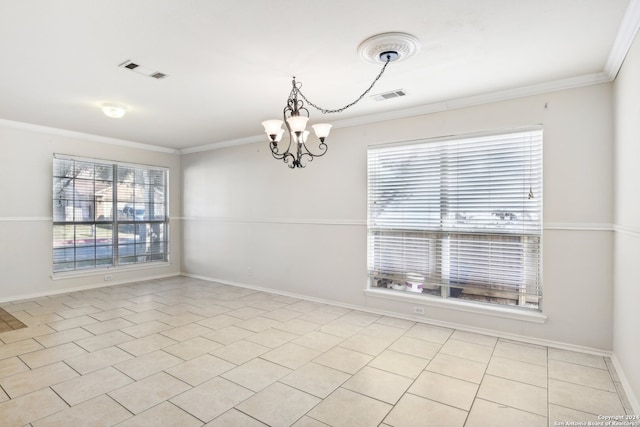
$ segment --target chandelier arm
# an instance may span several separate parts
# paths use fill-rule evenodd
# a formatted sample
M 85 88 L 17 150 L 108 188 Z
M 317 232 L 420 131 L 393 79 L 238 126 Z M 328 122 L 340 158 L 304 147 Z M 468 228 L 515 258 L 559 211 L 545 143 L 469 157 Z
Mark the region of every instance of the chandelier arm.
M 367 89 L 354 101 L 348 104 L 341 108 L 337 109 L 325 109 L 320 107 L 308 100 L 304 94 L 300 91 L 301 83 L 297 87 L 294 83 L 294 89 L 301 97 L 307 104 L 313 107 L 324 114 L 337 113 L 343 112 L 345 110 L 356 104 L 366 95 L 372 90 L 374 86 L 377 82 L 382 76 L 386 68 L 391 61 L 391 56 L 387 54 L 385 63 L 382 68 L 380 72 Z

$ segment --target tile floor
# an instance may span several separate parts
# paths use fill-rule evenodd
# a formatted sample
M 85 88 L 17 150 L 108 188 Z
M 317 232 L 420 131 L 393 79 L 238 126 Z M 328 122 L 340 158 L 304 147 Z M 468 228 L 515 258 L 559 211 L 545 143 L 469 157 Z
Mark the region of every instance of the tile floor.
M 553 426 L 555 421 L 598 421 L 597 415 L 632 414 L 610 361 L 602 357 L 522 343 L 316 303 L 304 300 L 180 277 L 1 304 L 3 308 L 29 327 L 0 333 L 0 426 L 184 426 L 441 426 L 491 427 L 510 426 Z

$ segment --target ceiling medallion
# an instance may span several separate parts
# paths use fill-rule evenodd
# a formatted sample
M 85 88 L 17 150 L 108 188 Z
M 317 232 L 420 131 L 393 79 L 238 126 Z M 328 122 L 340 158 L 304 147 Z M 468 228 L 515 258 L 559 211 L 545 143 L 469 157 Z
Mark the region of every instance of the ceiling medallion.
M 359 56 L 370 62 L 383 64 L 382 69 L 370 85 L 357 99 L 341 108 L 333 110 L 324 109 L 309 101 L 301 91 L 302 84 L 293 77 L 292 86 L 286 105 L 283 110 L 283 120 L 275 119 L 263 121 L 262 124 L 267 135 L 272 156 L 277 160 L 281 160 L 292 169 L 305 167 L 305 161 L 311 161 L 326 154 L 328 148 L 325 142 L 333 125 L 325 123 L 319 123 L 312 126 L 319 143 L 315 152 L 308 149 L 307 143 L 310 132 L 305 129 L 309 118 L 309 110 L 305 107 L 305 103 L 324 114 L 339 113 L 358 103 L 374 86 L 381 77 L 389 63 L 405 60 L 419 51 L 419 40 L 410 34 L 393 32 L 381 34 L 371 37 L 360 44 L 358 48 Z M 279 144 L 286 130 L 282 128 L 284 122 L 288 136 L 288 144 Z

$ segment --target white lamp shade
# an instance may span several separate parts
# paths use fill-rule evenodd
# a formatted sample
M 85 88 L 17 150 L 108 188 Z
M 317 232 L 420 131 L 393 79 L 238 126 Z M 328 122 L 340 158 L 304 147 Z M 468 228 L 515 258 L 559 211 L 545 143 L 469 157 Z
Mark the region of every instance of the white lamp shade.
M 318 138 L 325 138 L 329 135 L 332 124 L 320 123 L 318 124 L 312 125 L 313 130 L 314 129 L 315 133 Z
M 307 122 L 309 118 L 304 116 L 294 116 L 287 118 L 287 122 L 289 125 L 291 132 L 302 132 L 305 130 Z
M 125 115 L 127 111 L 126 107 L 118 104 L 108 103 L 104 103 L 102 106 L 102 110 L 105 115 L 111 118 L 120 118 Z
M 275 142 L 279 142 L 281 139 L 284 133 L 284 129 L 280 128 L 276 133 Z
M 261 125 L 262 124 L 267 135 L 278 135 L 279 130 L 281 130 L 281 125 L 282 127 L 283 121 L 281 120 L 274 119 L 272 120 L 267 120 L 262 122 Z M 282 135 L 280 132 L 280 136 Z
M 299 142 L 303 144 L 306 143 L 308 136 L 310 133 L 310 132 L 305 130 L 305 131 L 302 132 L 301 137 L 299 141 Z

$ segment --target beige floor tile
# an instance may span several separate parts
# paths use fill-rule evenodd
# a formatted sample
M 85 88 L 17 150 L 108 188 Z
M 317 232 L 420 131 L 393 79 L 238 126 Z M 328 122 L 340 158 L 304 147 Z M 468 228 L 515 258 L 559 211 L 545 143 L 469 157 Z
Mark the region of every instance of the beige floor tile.
M 318 330 L 321 332 L 337 336 L 344 338 L 347 338 L 357 333 L 363 329 L 363 327 L 352 324 L 346 323 L 341 322 L 339 318 L 322 326 Z
M 266 425 L 251 417 L 235 409 L 230 409 L 230 410 L 219 416 L 210 422 L 203 427 L 266 427 Z
M 164 348 L 163 350 L 171 354 L 184 360 L 189 360 L 200 356 L 204 354 L 212 352 L 217 349 L 222 347 L 222 345 L 214 341 L 201 337 L 196 337 Z
M 403 335 L 406 331 L 405 329 L 387 325 L 381 324 L 377 322 L 366 327 L 357 334 L 360 335 L 377 338 L 389 341 L 389 343 L 393 342 Z
M 407 389 L 412 384 L 413 380 L 396 374 L 369 367 L 365 367 L 342 385 L 343 388 L 348 389 L 391 404 L 395 404 Z
M 300 312 L 294 310 L 290 310 L 286 308 L 281 308 L 279 309 L 273 310 L 265 313 L 261 316 L 268 318 L 279 321 L 279 322 L 283 322 L 302 316 Z
M 78 373 L 62 362 L 52 364 L 4 378 L 0 381 L 0 385 L 9 396 L 13 398 L 30 393 L 39 389 L 63 382 L 70 379 L 78 376 Z
M 547 427 L 547 417 L 543 416 L 505 406 L 500 404 L 480 399 L 476 399 L 469 414 L 465 427 L 485 427 L 489 426 L 494 427 Z
M 121 318 L 116 318 L 109 320 L 84 326 L 83 328 L 89 331 L 95 335 L 99 335 L 105 333 L 118 330 L 121 330 L 127 327 L 135 325 L 134 323 Z
M 286 385 L 279 383 L 275 383 L 244 401 L 237 406 L 237 409 L 270 426 L 289 426 L 300 418 L 318 403 L 320 399 Z
M 66 319 L 74 318 L 79 316 L 88 315 L 102 311 L 101 309 L 93 306 L 86 306 L 82 307 L 56 311 L 56 314 Z
M 319 310 L 311 312 L 302 314 L 298 313 L 300 319 L 321 325 L 324 325 L 333 321 L 341 317 L 344 314 L 332 312 Z
M 546 388 L 547 386 L 547 368 L 542 366 L 494 356 L 491 359 L 487 370 L 487 374 L 533 385 Z
M 222 314 L 227 312 L 231 310 L 229 308 L 213 305 L 210 305 L 202 307 L 198 307 L 190 309 L 190 312 L 204 317 L 205 318 L 209 318 L 221 314 Z M 203 303 L 207 303 L 204 300 Z
M 152 352 L 178 343 L 174 340 L 159 334 L 153 334 L 118 345 L 119 348 L 135 356 L 139 356 L 143 354 Z
M 313 362 L 351 374 L 355 373 L 370 362 L 373 358 L 372 356 L 362 353 L 338 347 L 334 347 L 313 360 L 315 361 Z
M 271 348 L 275 348 L 280 346 L 297 338 L 298 338 L 298 335 L 276 329 L 270 328 L 258 333 L 246 337 L 246 340 Z
M 91 314 L 91 318 L 92 317 L 100 321 L 104 321 L 113 319 L 123 317 L 134 314 L 134 312 L 125 308 L 121 307 L 113 309 L 110 310 L 102 311 L 98 313 Z
M 132 355 L 116 347 L 109 347 L 109 348 L 70 359 L 66 360 L 66 363 L 79 373 L 84 375 L 90 372 L 98 370 L 133 358 Z
M 552 348 L 549 348 L 549 359 L 572 363 L 600 369 L 607 369 L 606 364 L 603 357 L 590 354 Z
M 377 426 L 392 409 L 391 405 L 349 390 L 339 388 L 310 411 L 309 410 L 308 416 L 334 427 L 354 427 Z
M 30 327 L 13 330 L 6 332 L 0 333 L 0 340 L 7 344 L 25 340 L 29 338 L 37 337 L 55 332 L 52 328 L 46 325 L 39 325 Z
M 244 307 L 229 311 L 224 314 L 244 320 L 259 316 L 260 316 L 268 311 L 252 307 Z
M 293 423 L 293 427 L 327 427 L 328 425 L 319 421 L 314 419 L 307 416 L 304 416 L 298 420 L 294 425 Z
M 320 355 L 321 353 L 315 350 L 292 343 L 288 343 L 261 355 L 262 358 L 290 369 L 297 369 Z
M 237 384 L 256 392 L 261 390 L 282 378 L 292 372 L 290 369 L 284 367 L 259 358 L 257 358 L 228 371 L 220 375 L 222 377 Z
M 75 328 L 71 329 L 58 332 L 54 332 L 54 333 L 37 337 L 36 340 L 45 347 L 51 347 L 71 342 L 85 338 L 93 336 L 94 335 L 82 328 Z
M 177 365 L 183 362 L 183 360 L 162 350 L 157 351 L 145 354 L 139 357 L 122 362 L 113 366 L 118 370 L 135 380 L 139 380 L 146 377 Z
M 194 313 L 187 312 L 175 315 L 162 319 L 162 322 L 166 323 L 172 326 L 176 327 L 184 325 L 195 322 L 198 322 L 205 319 L 203 316 L 198 315 Z
M 446 354 L 479 362 L 488 363 L 492 355 L 493 348 L 488 346 L 462 341 L 450 339 L 444 344 L 440 350 L 441 354 Z
M 25 340 L 16 342 L 8 344 L 0 345 L 0 360 L 5 359 L 12 357 L 17 356 L 30 352 L 43 349 L 43 346 L 41 345 L 33 339 L 27 339 Z
M 190 390 L 171 400 L 171 402 L 204 422 L 208 422 L 237 405 L 254 394 L 251 391 L 222 378 L 216 377 Z
M 99 335 L 75 341 L 76 344 L 90 352 L 94 352 L 99 350 L 105 348 L 128 342 L 134 340 L 133 337 L 118 330 L 109 332 Z
M 167 314 L 153 309 L 133 314 L 131 314 L 123 317 L 124 319 L 134 323 L 139 324 L 146 323 L 154 321 L 161 321 L 169 317 Z
M 216 356 L 238 365 L 245 363 L 252 359 L 257 357 L 271 350 L 270 348 L 244 340 L 240 340 L 216 350 L 211 353 Z
M 122 329 L 122 333 L 123 332 L 136 338 L 142 338 L 142 337 L 158 333 L 172 328 L 171 326 L 156 320 L 152 320 L 147 322 L 136 324 Z
M 467 331 L 455 330 L 450 337 L 452 339 L 469 342 L 486 346 L 495 347 L 498 338 L 487 335 L 470 332 Z
M 467 411 L 469 411 L 478 390 L 478 384 L 450 377 L 432 372 L 425 371 L 418 377 L 409 390 L 410 393 L 435 401 Z
M 299 368 L 280 380 L 280 382 L 291 386 L 320 398 L 325 398 L 339 387 L 350 378 L 350 374 L 343 372 L 321 365 L 311 362 Z
M 429 362 L 429 360 L 391 350 L 386 350 L 370 362 L 368 366 L 397 374 L 414 379 L 423 371 Z
M 608 391 L 617 392 L 608 369 L 602 369 L 550 359 L 548 367 L 548 374 L 549 378 L 586 386 Z
M 63 318 L 54 313 L 41 314 L 36 316 L 31 316 L 25 312 L 18 312 L 12 314 L 23 323 L 28 326 L 35 326 L 61 320 L 63 320 Z
M 62 320 L 48 323 L 48 327 L 49 326 L 56 331 L 61 331 L 79 327 L 99 322 L 94 318 L 86 315 L 68 319 Z
M 61 345 L 21 355 L 20 357 L 24 363 L 25 363 L 32 369 L 38 368 L 50 364 L 88 353 L 85 350 L 73 343 L 67 343 Z
M 0 402 L 8 401 L 10 399 L 8 395 L 1 389 L 0 390 Z
M 189 385 L 168 374 L 161 372 L 145 378 L 141 380 L 118 389 L 109 393 L 110 396 L 134 414 L 138 414 L 158 404 L 190 389 Z
M 193 386 L 198 385 L 236 367 L 236 365 L 227 361 L 208 354 L 206 354 L 175 366 L 166 370 L 166 372 L 187 383 Z
M 471 360 L 445 354 L 439 352 L 429 363 L 425 370 L 460 379 L 478 384 L 481 382 L 488 364 L 482 362 L 478 362 Z
M 297 318 L 280 323 L 280 325 L 274 326 L 274 328 L 300 336 L 318 329 L 322 326 L 320 324 L 308 321 L 301 318 Z
M 163 335 L 180 342 L 204 335 L 212 331 L 212 330 L 196 323 L 193 323 L 185 325 L 179 327 L 166 330 L 159 332 Z
M 363 327 L 369 326 L 376 321 L 380 319 L 381 316 L 369 313 L 354 310 L 346 314 L 340 318 L 341 321 Z
M 384 420 L 385 424 L 393 426 L 401 427 L 463 427 L 468 412 L 459 409 L 407 393 L 400 400 L 393 408 Z M 484 427 L 490 427 L 490 424 Z
M 342 342 L 344 338 L 334 335 L 332 335 L 318 331 L 313 331 L 297 338 L 292 342 L 296 344 L 323 352 L 327 351 Z
M 4 427 L 21 427 L 52 414 L 68 408 L 67 404 L 49 388 L 45 388 L 14 399 L 0 403 L 0 425 Z
M 489 375 L 485 375 L 478 392 L 477 397 L 514 408 L 529 412 L 543 416 L 547 416 L 547 390 L 543 388 Z
M 130 418 L 117 426 L 120 427 L 198 427 L 202 426 L 202 422 L 188 413 L 169 402 L 164 402 Z
M 610 392 L 570 383 L 553 379 L 549 379 L 549 402 L 561 406 L 572 409 L 597 415 L 608 414 L 624 414 L 624 409 L 617 393 Z
M 428 341 L 440 344 L 444 344 L 454 331 L 455 330 L 419 323 L 409 329 L 403 336 Z
M 22 360 L 17 357 L 11 357 L 0 361 L 0 379 L 6 377 L 30 370 L 29 368 Z
M 279 326 L 283 323 L 269 318 L 257 316 L 246 320 L 243 320 L 235 324 L 235 326 L 254 332 L 261 332 L 270 328 Z
M 288 309 L 301 312 L 302 313 L 308 313 L 324 308 L 325 304 L 304 300 L 299 301 L 287 306 Z
M 403 319 L 396 318 L 389 316 L 383 316 L 375 322 L 379 324 L 396 327 L 401 329 L 408 330 L 416 324 L 416 322 Z
M 549 426 L 557 426 L 562 424 L 567 425 L 567 420 L 576 423 L 573 425 L 582 425 L 580 423 L 587 423 L 592 422 L 591 425 L 596 426 L 604 420 L 598 418 L 598 415 L 588 413 L 552 404 L 549 404 Z
M 203 320 L 199 321 L 198 323 L 204 326 L 215 330 L 224 328 L 230 326 L 234 325 L 242 321 L 243 319 L 226 314 L 222 314 L 217 316 Z
M 547 348 L 533 345 L 502 340 L 500 339 L 497 343 L 494 350 L 493 356 L 495 356 L 542 366 L 547 366 Z
M 112 367 L 109 367 L 63 382 L 52 387 L 57 394 L 65 400 L 69 405 L 73 406 L 95 397 L 109 392 L 133 382 L 133 380 Z
M 234 326 L 228 326 L 216 330 L 203 336 L 205 338 L 215 341 L 224 345 L 227 345 L 246 338 L 250 336 L 254 335 L 254 332 Z
M 340 345 L 341 347 L 367 354 L 374 356 L 377 356 L 390 346 L 394 340 L 389 338 L 381 338 L 364 335 L 364 330 L 344 340 Z
M 427 359 L 432 359 L 440 349 L 441 345 L 436 343 L 427 341 L 420 339 L 403 336 L 394 342 L 388 349 L 391 350 Z

